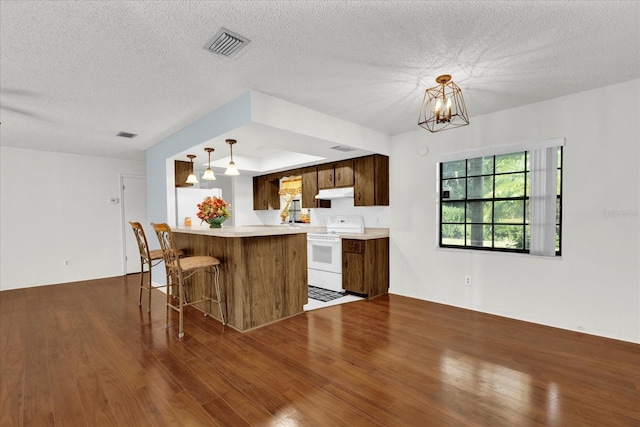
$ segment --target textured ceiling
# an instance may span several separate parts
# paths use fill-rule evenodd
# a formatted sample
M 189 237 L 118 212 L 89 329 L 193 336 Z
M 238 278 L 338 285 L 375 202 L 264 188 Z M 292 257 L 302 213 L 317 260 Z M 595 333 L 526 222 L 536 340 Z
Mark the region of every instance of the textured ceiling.
M 8 146 L 141 160 L 145 149 L 249 90 L 255 90 L 392 135 L 415 130 L 424 89 L 433 85 L 436 76 L 447 72 L 462 89 L 471 121 L 476 116 L 640 77 L 640 3 L 635 1 L 490 2 L 316 1 L 175 1 L 0 1 L 0 144 Z M 234 60 L 222 59 L 202 48 L 222 26 L 252 40 Z M 132 140 L 115 137 L 120 130 L 140 134 Z M 239 142 L 233 151 L 241 156 L 244 147 Z

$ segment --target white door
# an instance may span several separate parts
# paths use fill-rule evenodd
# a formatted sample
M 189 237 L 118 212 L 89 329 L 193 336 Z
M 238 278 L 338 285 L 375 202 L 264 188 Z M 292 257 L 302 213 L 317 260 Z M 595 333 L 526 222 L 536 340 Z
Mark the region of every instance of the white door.
M 121 178 L 121 183 L 123 227 L 124 257 L 124 268 L 125 274 L 136 273 L 140 272 L 140 261 L 138 245 L 131 227 L 129 221 L 140 222 L 144 229 L 148 242 L 155 234 L 151 235 L 149 230 L 150 228 L 147 217 L 146 177 L 142 176 L 123 176 Z

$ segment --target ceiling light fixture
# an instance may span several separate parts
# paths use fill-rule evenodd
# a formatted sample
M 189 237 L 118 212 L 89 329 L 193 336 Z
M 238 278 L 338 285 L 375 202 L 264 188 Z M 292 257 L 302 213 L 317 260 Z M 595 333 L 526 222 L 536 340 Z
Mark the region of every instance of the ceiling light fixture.
M 451 75 L 445 74 L 436 78 L 437 86 L 427 89 L 422 104 L 418 125 L 432 132 L 436 132 L 447 129 L 468 125 L 469 121 L 464 100 L 462 96 L 461 90 L 451 79 Z
M 193 159 L 197 157 L 196 156 L 191 154 L 186 155 L 190 159 L 191 163 L 191 172 L 188 176 L 186 182 L 188 184 L 197 184 L 198 182 L 196 175 L 193 172 Z
M 213 148 L 205 148 L 206 153 L 207 152 L 209 157 L 208 162 L 208 168 L 207 168 L 202 176 L 203 181 L 204 180 L 216 180 L 215 174 L 214 173 L 211 167 L 211 162 L 210 160 L 211 156 L 211 152 L 215 151 L 214 150 Z
M 237 141 L 233 139 L 227 139 L 226 142 L 230 147 L 231 159 L 229 163 L 225 172 L 225 175 L 239 175 L 239 172 L 233 160 L 233 151 L 232 147 Z

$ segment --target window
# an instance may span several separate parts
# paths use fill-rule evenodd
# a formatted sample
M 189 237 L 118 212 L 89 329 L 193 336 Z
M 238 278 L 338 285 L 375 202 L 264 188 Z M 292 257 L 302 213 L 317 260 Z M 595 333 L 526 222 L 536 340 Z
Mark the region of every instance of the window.
M 562 144 L 555 143 L 541 148 L 496 154 L 485 154 L 475 157 L 443 162 L 439 163 L 440 201 L 440 224 L 439 247 L 512 252 L 551 256 L 561 254 L 562 158 Z

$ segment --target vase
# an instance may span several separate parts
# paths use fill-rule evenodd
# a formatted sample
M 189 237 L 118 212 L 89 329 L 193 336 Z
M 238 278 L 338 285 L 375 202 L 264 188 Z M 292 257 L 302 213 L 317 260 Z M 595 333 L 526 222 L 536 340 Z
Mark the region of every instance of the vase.
M 224 217 L 219 217 L 208 219 L 205 221 L 209 224 L 210 228 L 222 228 L 222 224 L 227 218 L 223 216 Z

